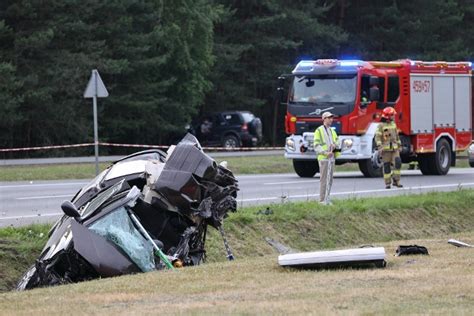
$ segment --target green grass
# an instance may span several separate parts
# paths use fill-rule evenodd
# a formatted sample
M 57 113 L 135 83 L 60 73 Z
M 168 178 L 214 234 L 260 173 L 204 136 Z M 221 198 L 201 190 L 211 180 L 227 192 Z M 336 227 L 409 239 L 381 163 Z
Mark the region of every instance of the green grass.
M 44 180 L 79 179 L 92 179 L 95 175 L 95 164 L 59 164 L 57 165 L 42 165 L 20 166 L 4 166 L 0 167 L 0 181 L 21 181 Z M 281 155 L 276 156 L 271 156 L 230 157 L 226 158 L 216 158 L 217 162 L 228 161 L 228 168 L 232 170 L 235 174 L 256 174 L 279 173 L 293 173 L 292 161 L 285 158 Z M 337 171 L 359 171 L 358 163 L 349 163 L 335 167 Z M 464 168 L 469 167 L 467 159 L 459 159 L 456 166 Z M 109 164 L 101 163 L 100 170 L 105 169 Z M 402 169 L 407 169 L 409 165 L 405 164 Z
M 474 309 L 472 251 L 451 246 L 446 243 L 447 235 L 431 239 L 400 240 L 378 245 L 386 247 L 388 266 L 384 269 L 358 269 L 302 270 L 278 267 L 276 252 L 266 256 L 239 257 L 233 262 L 218 262 L 174 271 L 160 271 L 92 281 L 71 285 L 0 294 L 0 308 L 3 315 L 155 315 L 159 314 L 210 315 L 297 315 L 301 314 L 322 315 L 433 315 L 470 315 Z M 429 256 L 393 257 L 397 244 L 418 244 L 426 246 L 431 252 Z M 474 232 L 455 235 L 454 237 L 470 242 L 474 241 Z
M 335 200 L 333 206 L 325 207 L 313 202 L 289 203 L 238 209 L 237 213 L 232 213 L 225 222 L 225 228 L 236 258 L 241 259 L 275 255 L 275 250 L 264 241 L 265 236 L 274 239 L 294 249 L 305 251 L 386 242 L 403 239 L 419 239 L 472 231 L 474 226 L 474 190 L 461 190 L 447 193 L 434 193 L 396 197 Z M 35 225 L 30 227 L 0 229 L 0 291 L 9 290 L 39 254 L 47 239 L 48 225 Z M 208 262 L 225 262 L 225 253 L 219 233 L 213 229 L 209 229 L 207 244 Z M 272 210 L 273 214 L 263 216 L 259 210 L 268 207 Z
M 55 164 L 53 165 L 40 165 L 18 166 L 4 166 L 0 167 L 0 181 L 19 181 L 42 180 L 52 180 L 75 179 L 92 179 L 95 175 L 95 164 Z M 102 163 L 99 166 L 100 170 L 104 169 L 110 164 Z
M 19 278 L 34 261 L 47 240 L 47 234 L 51 225 L 32 225 L 30 226 L 17 228 L 9 227 L 0 229 L 0 290 L 4 290 L 13 288 Z

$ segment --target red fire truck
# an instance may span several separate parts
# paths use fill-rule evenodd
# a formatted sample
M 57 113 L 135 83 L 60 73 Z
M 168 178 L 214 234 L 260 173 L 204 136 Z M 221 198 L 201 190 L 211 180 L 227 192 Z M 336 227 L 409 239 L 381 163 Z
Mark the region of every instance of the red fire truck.
M 313 146 L 313 132 L 322 122 L 321 116 L 323 112 L 329 111 L 336 115 L 333 125 L 340 137 L 342 152 L 336 163 L 357 162 L 362 173 L 368 178 L 382 175 L 382 169 L 371 161 L 375 150 L 374 137 L 382 110 L 389 106 L 394 107 L 397 113 L 396 120 L 402 144 L 401 158 L 404 163 L 417 161 L 422 173 L 426 175 L 445 175 L 456 162 L 456 153 L 466 150 L 474 137 L 473 128 L 474 114 L 473 107 L 472 62 L 460 62 L 400 60 L 387 62 L 351 60 L 318 59 L 300 61 L 290 74 L 280 76 L 280 91 L 286 78 L 292 78 L 288 94 L 285 127 L 287 135 L 285 146 L 285 158 L 292 159 L 295 172 L 302 177 L 313 177 L 319 170 Z

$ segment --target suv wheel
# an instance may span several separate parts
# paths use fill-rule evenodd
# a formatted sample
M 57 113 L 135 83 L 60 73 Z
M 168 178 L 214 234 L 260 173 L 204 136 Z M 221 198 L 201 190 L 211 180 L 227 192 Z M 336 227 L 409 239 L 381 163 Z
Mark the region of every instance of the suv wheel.
M 240 143 L 236 136 L 230 135 L 228 135 L 224 137 L 223 142 L 223 147 L 227 149 L 233 149 L 238 148 L 240 147 Z

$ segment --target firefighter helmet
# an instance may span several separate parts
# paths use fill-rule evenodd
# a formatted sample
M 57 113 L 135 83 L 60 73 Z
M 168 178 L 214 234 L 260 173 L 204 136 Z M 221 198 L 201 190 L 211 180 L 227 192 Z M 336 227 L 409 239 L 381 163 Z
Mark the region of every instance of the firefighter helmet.
M 395 109 L 392 107 L 386 107 L 382 112 L 382 117 L 386 119 L 389 119 L 393 117 L 396 113 Z

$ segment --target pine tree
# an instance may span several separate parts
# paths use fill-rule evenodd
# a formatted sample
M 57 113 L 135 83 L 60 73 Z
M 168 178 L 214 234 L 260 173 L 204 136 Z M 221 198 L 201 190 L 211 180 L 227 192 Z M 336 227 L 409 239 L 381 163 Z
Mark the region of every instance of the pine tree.
M 215 46 L 216 64 L 213 69 L 212 80 L 214 88 L 208 95 L 203 111 L 226 109 L 250 110 L 263 118 L 264 133 L 269 140 L 276 128 L 279 132 L 278 139 L 284 139 L 284 129 L 281 125 L 274 127 L 273 118 L 276 110 L 279 116 L 277 122 L 282 125 L 284 109 L 276 107 L 275 94 L 277 78 L 281 73 L 289 72 L 296 62 L 303 58 L 335 56 L 347 36 L 338 26 L 326 20 L 325 15 L 332 5 L 324 5 L 325 1 L 292 1 L 284 0 L 250 1 L 239 2 L 224 0 L 218 0 L 217 3 L 224 6 L 225 13 L 215 29 Z

